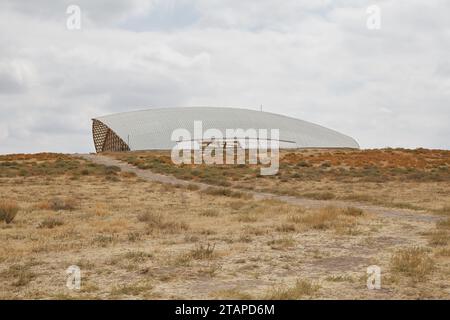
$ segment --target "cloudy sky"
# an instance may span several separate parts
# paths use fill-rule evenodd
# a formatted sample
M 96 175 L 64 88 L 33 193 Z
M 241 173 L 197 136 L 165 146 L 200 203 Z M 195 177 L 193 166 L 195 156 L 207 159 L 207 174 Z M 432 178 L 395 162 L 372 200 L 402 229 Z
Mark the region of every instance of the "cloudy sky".
M 229 106 L 259 109 L 261 103 L 265 111 L 280 113 L 324 125 L 355 137 L 363 148 L 386 147 L 405 147 L 450 148 L 450 1 L 446 0 L 220 0 L 69 0 L 0 0 L 0 153 L 51 151 L 64 152 L 93 152 L 90 118 L 111 113 L 155 107 L 188 106 Z M 67 6 L 77 4 L 81 10 L 81 30 L 67 29 Z M 381 10 L 381 29 L 371 30 L 367 27 L 367 7 L 377 5 Z

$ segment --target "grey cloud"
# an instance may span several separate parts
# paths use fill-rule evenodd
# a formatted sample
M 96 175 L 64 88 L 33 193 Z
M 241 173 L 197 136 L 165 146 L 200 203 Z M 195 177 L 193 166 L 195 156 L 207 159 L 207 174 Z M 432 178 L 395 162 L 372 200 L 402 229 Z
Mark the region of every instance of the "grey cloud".
M 90 24 L 103 26 L 110 25 L 114 25 L 130 16 L 137 16 L 146 12 L 150 9 L 154 1 L 140 0 L 97 0 L 93 1 L 89 0 L 37 0 L 33 1 L 17 0 L 2 0 L 1 9 L 20 13 L 31 18 L 43 20 L 65 21 L 67 17 L 66 11 L 69 5 L 78 5 L 82 13 L 82 19 L 87 21 Z
M 447 58 L 450 47 L 448 11 L 449 3 L 441 0 L 419 1 L 389 0 L 377 1 L 382 8 L 382 30 L 370 32 L 365 26 L 365 9 L 372 1 L 341 0 L 337 1 L 250 1 L 212 1 L 115 1 L 79 1 L 88 23 L 81 30 L 72 32 L 65 29 L 65 8 L 61 18 L 61 2 L 52 1 L 32 3 L 3 1 L 0 16 L 0 153 L 42 151 L 91 151 L 90 118 L 100 115 L 149 107 L 198 105 L 259 107 L 262 103 L 265 110 L 316 122 L 355 137 L 363 147 L 378 147 L 391 146 L 449 148 L 450 88 Z M 10 37 L 10 28 L 22 37 Z

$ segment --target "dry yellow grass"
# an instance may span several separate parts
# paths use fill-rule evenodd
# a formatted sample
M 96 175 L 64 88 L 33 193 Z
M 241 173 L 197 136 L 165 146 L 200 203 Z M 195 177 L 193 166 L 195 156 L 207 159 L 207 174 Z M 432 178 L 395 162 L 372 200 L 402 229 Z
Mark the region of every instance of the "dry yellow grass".
M 271 300 L 298 300 L 307 297 L 313 297 L 321 287 L 306 280 L 297 280 L 293 286 L 289 287 L 282 286 L 280 287 L 270 289 L 268 293 L 264 298 Z
M 15 201 L 8 200 L 4 200 L 0 202 L 0 221 L 3 221 L 8 224 L 12 222 L 16 216 L 19 210 L 19 207 Z
M 266 192 L 322 200 L 340 199 L 397 208 L 441 210 L 450 206 L 450 151 L 418 149 L 414 150 L 400 149 L 381 149 L 377 150 L 281 150 L 279 175 L 273 176 L 259 176 L 259 167 L 252 165 L 220 165 L 212 166 L 202 165 L 176 166 L 170 161 L 170 152 L 135 152 L 110 154 L 112 156 L 132 164 L 140 168 L 174 176 L 182 179 L 203 182 L 214 185 Z
M 417 281 L 426 281 L 426 278 L 433 270 L 434 261 L 432 259 L 424 248 L 414 247 L 399 250 L 392 256 L 391 261 L 391 268 L 393 272 L 399 273 L 407 276 Z
M 21 209 L 12 223 L 0 222 L 0 298 L 48 298 L 53 299 L 80 298 L 98 299 L 121 298 L 129 299 L 214 298 L 246 298 L 301 299 L 312 298 L 382 299 L 449 298 L 449 281 L 450 249 L 448 244 L 433 245 L 433 233 L 448 232 L 448 222 L 400 216 L 378 216 L 366 210 L 333 207 L 317 208 L 298 207 L 275 200 L 258 200 L 221 193 L 209 194 L 192 187 L 171 186 L 146 182 L 132 175 L 125 175 L 109 168 L 117 179 L 107 181 L 104 175 L 80 175 L 76 179 L 66 174 L 18 176 L 0 178 L 0 195 L 8 195 Z M 373 264 L 379 265 L 383 272 L 382 291 L 371 291 L 366 288 L 366 268 Z M 79 266 L 82 273 L 81 291 L 69 290 L 66 286 L 67 277 L 66 270 L 71 265 Z M 423 252 L 401 251 L 411 247 L 423 248 Z M 90 168 L 89 163 L 80 162 L 79 166 Z M 414 280 L 415 274 L 423 275 Z M 430 260 L 434 268 L 428 268 Z M 16 161 L 11 157 L 6 161 Z

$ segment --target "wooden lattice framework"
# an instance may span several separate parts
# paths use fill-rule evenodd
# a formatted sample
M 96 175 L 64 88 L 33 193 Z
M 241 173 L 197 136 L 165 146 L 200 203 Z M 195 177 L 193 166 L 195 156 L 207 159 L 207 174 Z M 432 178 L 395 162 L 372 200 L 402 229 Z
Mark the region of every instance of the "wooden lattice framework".
M 109 151 L 130 151 L 128 144 L 123 141 L 116 133 L 107 126 L 100 121 L 93 118 L 93 123 L 92 127 L 93 137 L 95 148 L 97 153 Z

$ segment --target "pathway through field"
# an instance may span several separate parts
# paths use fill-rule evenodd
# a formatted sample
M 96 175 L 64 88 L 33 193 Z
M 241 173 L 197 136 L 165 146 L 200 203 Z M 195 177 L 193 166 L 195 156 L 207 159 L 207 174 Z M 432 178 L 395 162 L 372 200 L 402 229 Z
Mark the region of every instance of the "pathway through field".
M 387 208 L 378 206 L 355 202 L 336 200 L 315 200 L 290 196 L 279 195 L 254 191 L 229 188 L 229 189 L 250 194 L 257 200 L 268 199 L 274 199 L 288 203 L 301 206 L 308 208 L 317 208 L 329 206 L 344 207 L 352 206 L 367 211 L 387 217 L 413 221 L 432 222 L 439 220 L 441 218 L 423 211 L 419 211 L 404 209 Z M 152 181 L 169 184 L 186 185 L 193 184 L 198 186 L 202 190 L 211 187 L 218 187 L 211 185 L 198 182 L 182 180 L 175 177 L 155 173 L 147 169 L 139 169 L 132 165 L 116 159 L 102 155 L 96 154 L 76 154 L 75 155 L 95 163 L 108 166 L 116 166 L 125 172 L 134 172 L 138 177 L 148 181 Z

